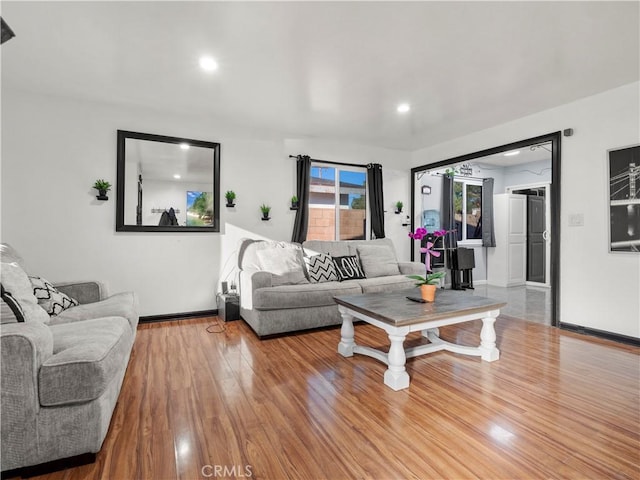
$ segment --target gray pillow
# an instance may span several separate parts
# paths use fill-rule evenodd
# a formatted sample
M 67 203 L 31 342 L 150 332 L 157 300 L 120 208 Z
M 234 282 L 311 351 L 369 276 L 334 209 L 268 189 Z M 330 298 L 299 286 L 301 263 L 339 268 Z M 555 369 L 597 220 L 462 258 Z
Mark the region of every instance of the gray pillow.
M 385 276 L 400 275 L 401 273 L 399 269 L 395 255 L 393 251 L 390 247 L 383 245 L 358 245 L 357 249 L 361 264 L 367 278 L 372 278 Z

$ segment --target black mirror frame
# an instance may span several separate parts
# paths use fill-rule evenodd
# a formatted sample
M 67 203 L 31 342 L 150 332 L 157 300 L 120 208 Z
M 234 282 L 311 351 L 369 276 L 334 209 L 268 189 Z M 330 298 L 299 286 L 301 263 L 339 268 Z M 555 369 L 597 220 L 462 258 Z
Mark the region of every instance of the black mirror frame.
M 220 144 L 212 142 L 191 139 L 118 130 L 117 135 L 117 174 L 116 197 L 116 232 L 220 232 Z M 127 138 L 176 144 L 187 143 L 194 146 L 213 149 L 213 193 L 214 203 L 213 226 L 165 226 L 143 225 L 124 225 L 125 178 L 125 166 L 126 162 L 125 143 Z

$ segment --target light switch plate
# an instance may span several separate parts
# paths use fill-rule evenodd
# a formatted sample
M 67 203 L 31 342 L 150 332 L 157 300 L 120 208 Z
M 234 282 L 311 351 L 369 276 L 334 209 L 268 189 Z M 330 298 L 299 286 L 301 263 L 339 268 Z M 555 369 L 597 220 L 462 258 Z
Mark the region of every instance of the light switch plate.
M 584 214 L 580 213 L 576 213 L 572 214 L 569 214 L 569 226 L 584 226 Z

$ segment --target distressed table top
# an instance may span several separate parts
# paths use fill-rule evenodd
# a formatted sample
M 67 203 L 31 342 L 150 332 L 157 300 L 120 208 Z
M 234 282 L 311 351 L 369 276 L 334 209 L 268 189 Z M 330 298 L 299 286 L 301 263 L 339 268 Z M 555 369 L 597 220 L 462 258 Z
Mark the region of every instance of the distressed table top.
M 337 304 L 394 326 L 401 326 L 433 320 L 439 320 L 469 314 L 479 313 L 502 308 L 507 303 L 480 296 L 464 291 L 438 289 L 434 303 L 420 303 L 408 300 L 407 296 L 420 297 L 420 289 L 413 288 L 406 290 L 402 290 L 386 293 L 380 293 L 333 297 Z

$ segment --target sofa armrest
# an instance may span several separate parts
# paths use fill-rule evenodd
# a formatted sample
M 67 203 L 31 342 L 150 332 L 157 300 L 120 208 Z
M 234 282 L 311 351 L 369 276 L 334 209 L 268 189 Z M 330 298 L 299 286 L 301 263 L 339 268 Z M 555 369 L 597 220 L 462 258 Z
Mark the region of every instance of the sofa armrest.
M 243 308 L 252 309 L 253 301 L 253 295 L 255 291 L 260 288 L 272 287 L 272 275 L 270 272 L 246 269 L 241 271 L 239 277 L 240 297 L 240 306 Z
M 49 327 L 39 322 L 22 323 L 5 324 L 0 327 L 0 349 L 1 353 L 0 382 L 0 404 L 1 430 L 0 453 L 2 461 L 2 470 L 10 470 L 29 463 L 29 459 L 38 458 L 37 443 L 37 421 L 39 408 L 38 373 L 42 364 L 53 355 L 53 338 Z
M 107 293 L 104 284 L 96 281 L 85 281 L 83 282 L 71 282 L 59 283 L 54 285 L 58 290 L 75 299 L 81 304 L 84 304 L 97 302 L 107 298 Z
M 398 262 L 398 266 L 402 275 L 425 275 L 426 271 L 425 265 L 420 262 Z

